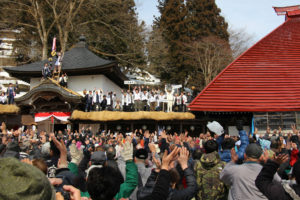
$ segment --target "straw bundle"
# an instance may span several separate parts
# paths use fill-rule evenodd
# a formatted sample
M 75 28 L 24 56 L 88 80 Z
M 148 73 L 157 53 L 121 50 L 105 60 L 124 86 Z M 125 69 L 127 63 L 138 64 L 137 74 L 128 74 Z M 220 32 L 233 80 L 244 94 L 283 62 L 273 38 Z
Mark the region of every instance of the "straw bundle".
M 19 112 L 20 108 L 15 105 L 4 105 L 0 104 L 0 114 L 15 114 Z
M 172 112 L 168 113 L 164 112 L 149 112 L 145 111 L 133 112 L 124 112 L 112 111 L 90 112 L 84 112 L 76 110 L 72 113 L 71 119 L 76 120 L 81 120 L 102 121 L 108 121 L 129 120 L 153 120 L 157 121 L 168 120 L 182 120 L 195 119 L 195 115 L 191 113 L 187 112 L 182 113 L 178 112 Z

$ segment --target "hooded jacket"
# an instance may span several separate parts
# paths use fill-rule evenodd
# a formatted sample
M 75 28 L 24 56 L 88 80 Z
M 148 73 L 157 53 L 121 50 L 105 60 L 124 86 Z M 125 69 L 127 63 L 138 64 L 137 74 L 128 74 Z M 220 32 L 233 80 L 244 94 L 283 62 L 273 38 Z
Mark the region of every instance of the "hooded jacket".
M 219 175 L 225 166 L 225 162 L 221 161 L 219 154 L 216 151 L 211 153 L 205 154 L 203 154 L 200 160 L 196 162 L 194 169 L 195 169 L 196 178 L 199 189 L 198 193 L 197 195 L 198 199 L 208 199 L 206 200 L 225 199 L 227 196 L 227 189 L 224 183 L 220 180 Z
M 227 150 L 219 151 L 219 154 L 222 161 L 226 162 L 226 163 L 231 161 L 231 150 L 229 149 L 225 149 Z

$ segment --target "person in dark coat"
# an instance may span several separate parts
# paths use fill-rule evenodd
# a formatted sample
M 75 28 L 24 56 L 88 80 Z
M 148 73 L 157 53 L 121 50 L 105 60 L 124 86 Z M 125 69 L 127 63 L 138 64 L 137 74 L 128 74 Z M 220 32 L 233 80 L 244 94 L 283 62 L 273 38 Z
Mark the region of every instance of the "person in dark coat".
M 46 79 L 51 76 L 51 71 L 48 65 L 48 63 L 46 63 L 45 62 L 44 67 L 42 70 L 42 74 L 44 79 Z
M 146 200 L 154 200 L 152 199 L 159 200 L 164 200 L 168 198 L 169 194 L 169 189 L 171 181 L 171 176 L 169 170 L 169 164 L 175 159 L 178 154 L 180 149 L 176 147 L 175 147 L 172 152 L 168 155 L 167 154 L 167 150 L 165 151 L 163 156 L 161 168 L 155 172 L 157 174 L 157 178 L 155 183 L 150 186 L 151 182 L 153 183 L 152 179 L 155 174 L 151 174 L 145 186 L 146 187 L 152 187 L 148 189 L 150 189 L 145 196 L 139 197 L 139 194 L 141 194 L 141 192 L 139 188 L 137 199 Z
M 255 183 L 258 189 L 270 200 L 280 199 L 281 200 L 285 200 L 300 199 L 300 161 L 298 161 L 294 164 L 292 174 L 295 178 L 296 180 L 296 184 L 291 185 L 287 183 L 281 183 L 273 182 L 273 177 L 276 172 L 281 164 L 286 162 L 289 158 L 290 157 L 286 154 L 281 154 L 276 157 L 276 158 L 272 160 L 268 160 L 257 177 Z
M 8 104 L 13 104 L 14 102 L 14 98 L 16 94 L 16 88 L 12 86 L 12 83 L 9 83 L 9 88 L 8 86 L 7 91 L 6 95 L 7 93 L 7 98 L 8 100 L 7 99 Z
M 179 163 L 184 173 L 184 176 L 186 180 L 187 187 L 184 189 L 180 190 L 176 188 L 176 184 L 177 186 L 179 179 L 180 181 L 180 176 L 177 171 L 176 168 L 171 168 L 173 169 L 169 170 L 170 176 L 170 180 L 171 184 L 166 184 L 169 186 L 167 190 L 168 192 L 168 197 L 163 199 L 180 200 L 188 200 L 193 198 L 196 194 L 198 188 L 197 187 L 196 179 L 194 173 L 192 169 L 188 167 L 188 154 L 189 154 L 188 150 L 184 147 L 183 148 L 179 148 L 180 150 L 180 155 L 178 159 L 178 163 Z M 156 180 L 161 178 L 161 172 L 159 173 L 152 171 L 152 172 L 146 183 L 144 187 L 139 188 L 138 192 L 137 193 L 137 199 L 140 200 L 150 199 L 149 197 L 155 190 L 158 184 Z M 163 172 L 163 176 L 164 174 L 166 172 Z M 162 199 L 161 197 L 158 199 Z M 156 196 L 155 199 L 157 198 Z
M 107 104 L 106 94 L 105 96 L 104 94 L 103 99 L 100 105 L 101 109 L 102 110 L 106 110 Z
M 86 95 L 86 103 L 85 112 L 90 112 L 92 110 L 93 96 L 92 91 L 89 91 L 89 94 Z

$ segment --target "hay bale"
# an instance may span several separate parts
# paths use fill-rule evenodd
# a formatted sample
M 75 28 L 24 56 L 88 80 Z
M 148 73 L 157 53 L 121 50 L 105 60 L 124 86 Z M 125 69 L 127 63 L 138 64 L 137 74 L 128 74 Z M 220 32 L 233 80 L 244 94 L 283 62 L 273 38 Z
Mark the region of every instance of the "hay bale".
M 150 112 L 145 111 L 133 112 L 126 112 L 112 111 L 90 112 L 86 112 L 75 110 L 72 114 L 71 119 L 75 120 L 79 120 L 100 121 L 108 121 L 129 120 L 153 120 L 157 121 L 168 120 L 182 120 L 195 119 L 195 115 L 191 113 L 187 112 L 172 112 L 168 113 L 164 112 L 158 112 L 154 111 Z
M 0 104 L 0 114 L 17 114 L 19 112 L 20 108 L 15 105 L 4 105 Z

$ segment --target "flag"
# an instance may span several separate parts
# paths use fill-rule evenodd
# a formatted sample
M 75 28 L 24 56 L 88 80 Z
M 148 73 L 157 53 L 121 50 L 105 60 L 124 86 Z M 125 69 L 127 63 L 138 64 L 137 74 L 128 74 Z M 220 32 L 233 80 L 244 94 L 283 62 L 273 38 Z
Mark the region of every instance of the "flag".
M 53 38 L 52 51 L 56 51 L 56 37 Z
M 52 48 L 51 55 L 54 56 L 56 55 L 56 37 L 54 37 L 53 40 Z

